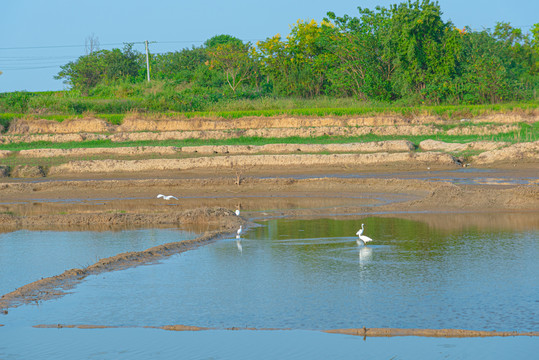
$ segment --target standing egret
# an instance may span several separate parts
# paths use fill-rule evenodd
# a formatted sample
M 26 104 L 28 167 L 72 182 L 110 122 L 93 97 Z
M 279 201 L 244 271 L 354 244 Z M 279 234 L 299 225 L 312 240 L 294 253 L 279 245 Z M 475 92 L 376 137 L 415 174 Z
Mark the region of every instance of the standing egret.
M 361 236 L 364 230 L 364 225 L 362 222 L 361 228 L 356 234 L 356 235 Z
M 160 194 L 156 196 L 158 197 L 156 198 L 163 198 L 165 200 L 175 199 L 178 200 L 178 198 L 172 195 L 164 196 L 166 195 Z
M 240 227 L 237 231 L 237 235 L 239 236 L 241 234 L 242 230 L 242 226 L 240 224 Z
M 237 209 L 236 208 L 235 213 L 238 217 L 240 215 L 240 211 L 241 210 Z
M 364 235 L 362 235 L 362 234 L 364 230 L 364 224 L 362 224 L 362 228 L 355 234 L 359 236 L 358 237 L 357 244 L 360 245 L 360 240 L 364 246 L 365 245 L 368 244 L 366 243 L 372 241 L 372 239 L 371 238 Z
M 357 241 L 358 245 L 360 245 L 360 240 L 364 246 L 365 245 L 368 244 L 366 243 L 372 241 L 372 239 L 364 235 L 359 235 L 359 239 Z

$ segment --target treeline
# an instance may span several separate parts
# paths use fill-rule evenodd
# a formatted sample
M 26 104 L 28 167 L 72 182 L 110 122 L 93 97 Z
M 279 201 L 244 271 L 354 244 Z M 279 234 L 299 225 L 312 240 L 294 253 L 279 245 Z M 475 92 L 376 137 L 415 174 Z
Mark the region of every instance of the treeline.
M 245 43 L 230 35 L 215 36 L 200 46 L 162 54 L 150 54 L 152 84 L 146 84 L 146 55 L 133 50 L 131 43 L 120 49 L 95 51 L 63 66 L 56 77 L 70 86 L 71 98 L 83 97 L 113 99 L 120 108 L 142 107 L 149 110 L 164 111 L 171 110 L 180 111 L 205 110 L 208 105 L 231 99 L 254 99 L 267 96 L 309 98 L 322 96 L 339 98 L 352 97 L 367 101 L 397 102 L 405 104 L 483 104 L 536 99 L 539 80 L 539 24 L 535 24 L 527 34 L 505 22 L 498 22 L 493 30 L 475 31 L 469 28 L 458 29 L 449 21 L 443 21 L 439 3 L 428 0 L 418 0 L 373 9 L 358 8 L 358 16 L 339 16 L 330 12 L 321 23 L 297 21 L 286 38 L 277 35 L 255 44 Z M 0 98 L 0 107 L 6 108 L 6 102 Z

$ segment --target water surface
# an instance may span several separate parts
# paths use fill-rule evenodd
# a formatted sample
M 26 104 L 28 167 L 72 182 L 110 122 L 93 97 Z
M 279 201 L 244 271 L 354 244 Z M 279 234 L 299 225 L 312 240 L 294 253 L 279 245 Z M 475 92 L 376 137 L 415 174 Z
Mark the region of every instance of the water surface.
M 155 229 L 141 230 L 105 231 L 101 232 L 83 231 L 78 232 L 54 231 L 36 231 L 22 230 L 0 234 L 0 295 L 10 292 L 21 286 L 45 277 L 58 275 L 69 269 L 86 267 L 104 258 L 116 255 L 123 252 L 138 251 L 166 243 L 196 238 L 196 234 L 188 231 Z
M 326 219 L 308 220 L 271 220 L 245 233 L 241 243 L 231 238 L 171 257 L 157 264 L 90 276 L 67 296 L 35 306 L 31 305 L 13 309 L 3 319 L 3 324 L 86 324 L 120 326 L 156 326 L 176 324 L 204 326 L 217 328 L 240 327 L 308 329 L 325 329 L 359 327 L 432 328 L 457 328 L 477 330 L 522 331 L 537 331 L 539 295 L 537 290 L 539 243 L 539 230 L 513 231 L 509 229 L 468 227 L 444 230 L 419 221 L 372 217 L 365 219 L 341 220 Z M 367 247 L 357 246 L 355 233 L 363 221 L 366 226 L 365 234 L 375 240 Z M 451 214 L 440 215 L 450 221 Z
M 415 360 L 428 359 L 533 359 L 538 345 L 536 338 L 525 337 L 452 339 L 408 337 L 384 338 L 369 338 L 365 341 L 360 337 L 297 330 L 291 331 L 220 331 L 178 332 L 150 329 L 94 329 L 90 330 L 76 329 L 10 329 L 0 328 L 0 359 L 16 359 L 164 359 L 311 359 L 411 359 Z

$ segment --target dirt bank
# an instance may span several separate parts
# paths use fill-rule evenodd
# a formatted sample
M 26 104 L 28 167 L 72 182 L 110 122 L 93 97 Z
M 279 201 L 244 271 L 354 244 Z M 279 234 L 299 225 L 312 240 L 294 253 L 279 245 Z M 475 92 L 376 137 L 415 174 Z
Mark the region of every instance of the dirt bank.
M 472 157 L 471 161 L 477 164 L 488 164 L 506 162 L 510 161 L 515 163 L 518 162 L 532 161 L 537 162 L 539 159 L 539 141 L 529 143 L 520 143 L 514 144 L 503 149 L 487 151 Z
M 338 329 L 324 331 L 328 333 L 352 335 L 366 337 L 382 337 L 405 336 L 439 337 L 444 337 L 448 338 L 457 337 L 488 337 L 499 336 L 503 337 L 512 336 L 539 336 L 539 332 L 517 332 L 477 331 L 473 330 L 451 329 L 409 329 L 387 328 L 361 328 L 357 329 Z
M 195 130 L 202 131 L 230 130 L 241 129 L 277 129 L 317 127 L 322 128 L 377 127 L 403 126 L 433 124 L 460 124 L 465 121 L 480 124 L 488 123 L 511 124 L 522 122 L 535 122 L 539 120 L 539 111 L 531 110 L 526 113 L 500 113 L 481 116 L 471 119 L 446 119 L 436 116 L 414 115 L 407 117 L 400 115 L 348 116 L 318 116 L 314 117 L 298 116 L 245 117 L 236 119 L 208 118 L 157 118 L 150 116 L 131 115 L 126 117 L 121 125 L 113 125 L 102 119 L 89 117 L 80 119 L 71 119 L 60 122 L 54 120 L 36 119 L 16 119 L 11 122 L 8 130 L 9 134 L 40 134 L 47 133 L 60 134 L 85 132 L 90 133 L 101 133 L 120 132 L 124 133 L 148 131 L 154 132 L 191 131 Z
M 323 330 L 323 332 L 334 334 L 339 334 L 352 335 L 365 337 L 383 337 L 406 336 L 434 337 L 453 338 L 476 337 L 495 337 L 526 336 L 535 337 L 539 336 L 539 332 L 520 332 L 514 331 L 510 332 L 504 331 L 482 331 L 458 329 L 413 329 L 391 328 L 360 328 L 356 329 L 341 329 Z M 152 328 L 173 331 L 189 331 L 220 330 L 228 330 L 232 331 L 241 330 L 264 331 L 282 331 L 291 329 L 261 328 L 255 328 L 235 327 L 222 329 L 184 325 L 167 325 L 158 327 L 152 326 L 147 326 L 144 328 Z M 87 325 L 55 324 L 42 324 L 33 326 L 35 328 L 67 328 L 90 329 L 117 328 L 119 326 Z
M 309 167 L 314 166 L 332 168 L 340 167 L 377 166 L 399 163 L 411 168 L 425 168 L 429 166 L 450 166 L 457 167 L 461 166 L 460 162 L 451 155 L 442 153 L 388 153 L 384 152 L 371 154 L 343 154 L 321 155 L 310 154 L 302 155 L 246 155 L 177 159 L 112 160 L 114 159 L 79 161 L 70 161 L 64 164 L 53 166 L 49 169 L 48 176 L 73 173 L 78 174 L 128 172 L 169 171 L 179 171 L 208 168 L 215 169 L 231 169 L 240 170 L 256 167 Z

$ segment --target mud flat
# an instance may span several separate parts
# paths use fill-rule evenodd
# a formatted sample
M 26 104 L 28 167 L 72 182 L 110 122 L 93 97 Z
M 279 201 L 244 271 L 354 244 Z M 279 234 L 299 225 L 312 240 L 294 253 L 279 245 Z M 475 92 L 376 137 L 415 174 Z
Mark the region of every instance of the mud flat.
M 390 328 L 353 328 L 351 329 L 340 329 L 322 330 L 327 333 L 360 336 L 365 338 L 370 337 L 384 337 L 407 336 L 453 338 L 488 337 L 509 337 L 520 336 L 535 337 L 539 336 L 539 332 L 495 331 L 484 331 L 457 329 L 412 329 Z M 42 328 L 46 329 L 55 328 L 61 329 L 62 328 L 93 329 L 120 328 L 116 326 L 94 325 L 51 324 L 41 324 L 32 326 L 35 328 Z M 167 325 L 158 327 L 150 326 L 146 327 L 166 330 L 171 331 L 191 331 L 222 330 L 215 328 L 202 327 L 187 325 Z M 243 330 L 262 331 L 274 331 L 291 330 L 289 329 L 259 328 L 250 328 L 234 327 L 223 329 L 231 331 Z

